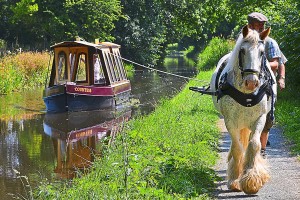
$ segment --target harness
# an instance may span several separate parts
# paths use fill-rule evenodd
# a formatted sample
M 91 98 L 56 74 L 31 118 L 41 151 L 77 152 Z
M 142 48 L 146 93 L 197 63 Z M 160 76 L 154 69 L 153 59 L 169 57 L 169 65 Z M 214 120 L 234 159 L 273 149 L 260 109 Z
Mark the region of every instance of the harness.
M 205 88 L 205 87 L 201 88 L 197 87 L 189 87 L 190 90 L 199 92 L 202 94 L 206 94 L 214 96 L 217 96 L 217 102 L 226 95 L 228 95 L 241 105 L 247 107 L 251 107 L 257 105 L 262 99 L 266 94 L 268 98 L 271 98 L 271 105 L 270 118 L 273 122 L 274 118 L 274 103 L 275 101 L 274 92 L 271 86 L 275 83 L 272 77 L 271 73 L 267 68 L 267 60 L 265 54 L 262 55 L 261 72 L 255 70 L 249 69 L 244 70 L 242 66 L 242 57 L 244 53 L 242 48 L 239 53 L 239 68 L 241 72 L 242 76 L 250 74 L 257 74 L 260 80 L 263 84 L 260 87 L 257 92 L 249 93 L 244 93 L 235 88 L 232 84 L 230 84 L 227 80 L 228 73 L 223 74 L 221 78 L 219 78 L 226 65 L 224 61 L 217 72 L 215 85 L 216 91 L 209 91 L 210 87 Z M 264 41 L 259 41 L 262 42 Z
M 219 85 L 218 91 L 216 95 L 217 97 L 217 101 L 223 97 L 223 96 L 228 95 L 241 105 L 247 107 L 251 107 L 256 105 L 261 101 L 266 93 L 269 98 L 272 94 L 272 88 L 268 81 L 265 81 L 260 87 L 257 93 L 249 93 L 249 94 L 241 92 L 232 85 L 226 81 L 227 79 L 227 73 L 225 73 L 223 77 L 224 77 L 224 81 Z

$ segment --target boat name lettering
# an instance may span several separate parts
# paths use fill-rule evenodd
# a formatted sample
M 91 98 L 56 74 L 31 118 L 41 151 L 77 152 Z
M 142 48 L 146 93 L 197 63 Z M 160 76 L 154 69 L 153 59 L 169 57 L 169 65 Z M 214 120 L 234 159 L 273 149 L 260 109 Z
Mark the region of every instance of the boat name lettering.
M 86 88 L 76 87 L 73 89 L 77 92 L 81 92 L 90 93 L 92 92 L 92 89 L 90 88 Z

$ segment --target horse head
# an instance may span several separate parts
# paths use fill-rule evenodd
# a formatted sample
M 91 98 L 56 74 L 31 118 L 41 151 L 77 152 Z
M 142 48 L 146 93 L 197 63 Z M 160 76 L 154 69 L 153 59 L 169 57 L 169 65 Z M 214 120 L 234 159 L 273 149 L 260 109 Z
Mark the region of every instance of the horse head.
M 242 28 L 242 39 L 239 50 L 238 55 L 238 65 L 242 79 L 242 87 L 248 92 L 254 92 L 260 85 L 260 79 L 262 71 L 262 68 L 265 63 L 264 46 L 264 39 L 268 36 L 270 32 L 270 27 L 259 34 L 257 31 L 250 29 L 247 25 Z

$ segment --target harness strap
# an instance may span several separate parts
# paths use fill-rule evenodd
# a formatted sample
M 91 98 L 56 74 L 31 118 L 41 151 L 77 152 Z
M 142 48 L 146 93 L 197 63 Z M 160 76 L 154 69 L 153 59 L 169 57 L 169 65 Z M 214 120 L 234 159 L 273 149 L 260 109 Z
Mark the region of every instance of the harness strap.
M 270 117 L 271 121 L 274 121 L 275 117 L 274 115 L 275 107 L 275 97 L 274 92 L 272 88 L 272 85 L 276 83 L 275 82 L 272 77 L 271 73 L 267 68 L 267 59 L 265 55 L 264 55 L 262 60 L 263 64 L 263 68 L 265 75 L 266 73 L 266 78 L 269 85 L 270 91 L 270 95 L 272 99 L 271 100 L 271 104 Z
M 218 100 L 224 96 L 224 95 L 228 95 L 234 99 L 237 102 L 242 105 L 246 107 L 251 107 L 256 105 L 261 101 L 265 94 L 266 94 L 269 96 L 272 94 L 270 86 L 267 81 L 260 87 L 258 92 L 255 95 L 254 93 L 246 94 L 238 90 L 232 85 L 226 81 L 219 89 L 218 91 L 217 100 Z

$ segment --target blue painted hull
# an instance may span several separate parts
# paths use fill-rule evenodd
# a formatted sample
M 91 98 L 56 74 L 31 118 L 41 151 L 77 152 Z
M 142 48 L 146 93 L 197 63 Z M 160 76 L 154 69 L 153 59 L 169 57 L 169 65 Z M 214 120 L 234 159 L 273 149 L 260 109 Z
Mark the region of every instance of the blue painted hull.
M 108 108 L 110 108 L 118 105 L 129 100 L 129 92 L 125 92 L 117 95 L 115 97 L 107 96 L 97 96 L 77 95 L 64 93 L 53 96 L 44 97 L 44 102 L 46 106 L 46 111 L 52 113 L 69 111 L 74 112 L 81 111 L 98 110 Z

